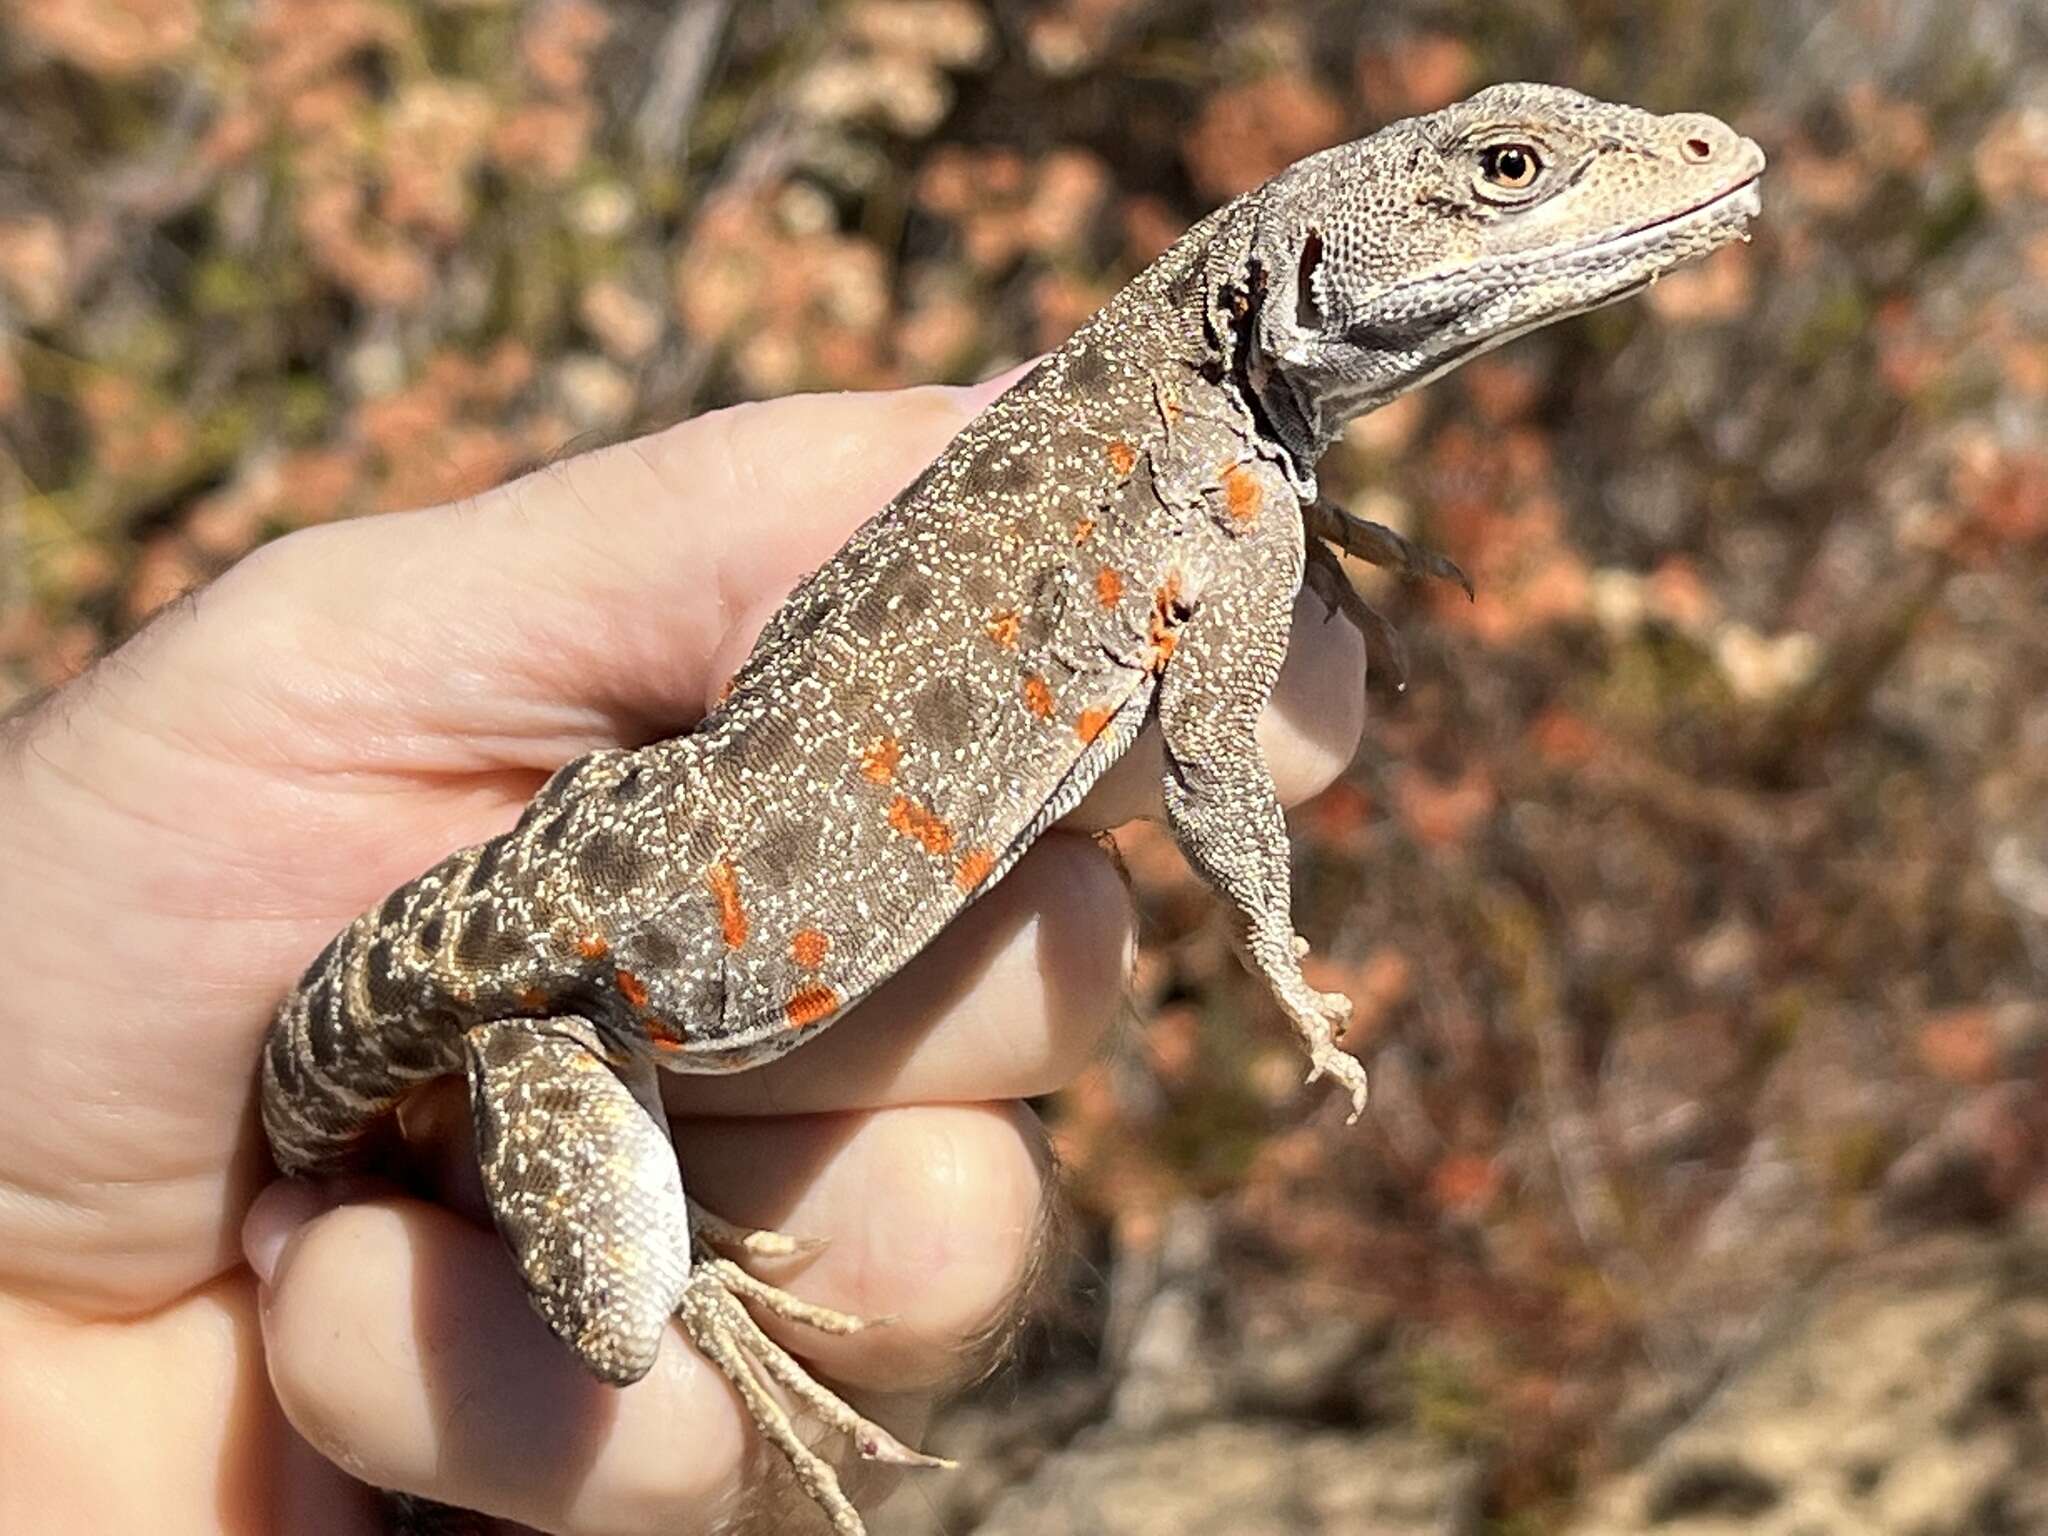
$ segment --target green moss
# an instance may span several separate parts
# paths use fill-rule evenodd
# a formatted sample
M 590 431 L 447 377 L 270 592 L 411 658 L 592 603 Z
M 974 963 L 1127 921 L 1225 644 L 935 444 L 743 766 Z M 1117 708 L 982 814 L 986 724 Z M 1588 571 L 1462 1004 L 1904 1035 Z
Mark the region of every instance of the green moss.
M 295 441 L 316 440 L 322 436 L 336 408 L 332 392 L 321 378 L 307 374 L 296 374 L 285 380 L 277 394 L 277 412 L 280 426 L 285 435 Z
M 1756 1066 L 1761 1067 L 1785 1056 L 1810 1021 L 1812 1014 L 1812 1001 L 1804 989 L 1795 984 L 1776 989 L 1764 998 L 1758 1008 L 1759 1029 L 1755 1038 Z
M 1875 1189 L 1897 1154 L 1897 1144 L 1888 1129 L 1877 1122 L 1865 1122 L 1844 1128 L 1834 1135 L 1825 1149 L 1829 1180 L 1834 1192 L 1840 1195 L 1863 1194 Z
M 195 315 L 202 317 L 239 317 L 267 307 L 271 297 L 262 278 L 245 264 L 230 257 L 216 256 L 202 260 L 193 276 L 190 297 Z
M 1984 212 L 1984 206 L 1973 179 L 1966 176 L 1956 176 L 1928 205 L 1915 232 L 1918 254 L 1923 261 L 1943 254 L 1979 224 Z
M 1869 297 L 1850 282 L 1839 282 L 1826 289 L 1792 339 L 1789 351 L 1796 360 L 1807 366 L 1816 366 L 1845 347 L 1860 344 L 1867 338 L 1873 311 Z
M 1421 1431 L 1463 1451 L 1498 1440 L 1500 1432 L 1497 1411 L 1465 1363 L 1441 1348 L 1423 1344 L 1407 1353 L 1401 1362 L 1403 1382 L 1415 1423 Z

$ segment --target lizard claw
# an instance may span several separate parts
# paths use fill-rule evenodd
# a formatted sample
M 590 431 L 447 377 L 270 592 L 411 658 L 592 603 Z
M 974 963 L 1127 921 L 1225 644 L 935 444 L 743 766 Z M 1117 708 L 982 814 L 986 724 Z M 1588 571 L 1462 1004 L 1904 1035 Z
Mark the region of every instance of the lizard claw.
M 896 1466 L 952 1470 L 959 1464 L 954 1460 L 925 1453 L 907 1445 L 877 1424 L 863 1418 L 851 1436 L 861 1458 Z
M 1330 502 L 1320 500 L 1305 510 L 1305 525 L 1310 533 L 1369 563 L 1398 570 L 1413 578 L 1430 577 L 1453 581 L 1464 590 L 1469 600 L 1477 600 L 1473 583 L 1454 561 L 1382 524 L 1358 516 Z
M 710 1247 L 729 1251 L 736 1250 L 752 1258 L 763 1259 L 786 1258 L 814 1254 L 827 1246 L 828 1239 L 796 1236 L 772 1230 L 750 1227 L 731 1222 L 709 1211 L 691 1199 L 688 1206 L 693 1233 Z
M 1340 1086 L 1348 1090 L 1351 1104 L 1345 1123 L 1353 1124 L 1361 1117 L 1367 1101 L 1368 1091 L 1367 1073 L 1359 1060 L 1329 1043 L 1312 1053 L 1310 1070 L 1304 1082 L 1312 1084 L 1327 1074 Z
M 1408 683 L 1405 649 L 1397 631 L 1348 581 L 1337 558 L 1327 544 L 1311 541 L 1308 546 L 1304 577 L 1306 586 L 1322 599 L 1326 607 L 1325 621 L 1340 613 L 1356 627 L 1366 642 L 1368 668 L 1377 667 L 1385 671 L 1395 693 L 1404 692 Z

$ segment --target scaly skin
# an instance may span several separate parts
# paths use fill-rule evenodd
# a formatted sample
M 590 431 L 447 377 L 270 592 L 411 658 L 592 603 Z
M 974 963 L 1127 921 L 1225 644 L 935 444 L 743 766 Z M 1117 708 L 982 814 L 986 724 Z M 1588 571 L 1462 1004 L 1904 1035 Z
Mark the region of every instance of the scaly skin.
M 1396 540 L 1316 503 L 1315 461 L 1346 421 L 1521 331 L 1619 298 L 1744 232 L 1763 159 L 1755 146 L 1706 116 L 1658 117 L 1547 87 L 1506 86 L 1308 159 L 1205 219 L 961 433 L 932 466 L 790 596 L 712 715 L 691 735 L 567 764 L 507 834 L 453 855 L 364 915 L 323 952 L 281 1010 L 262 1063 L 264 1125 L 287 1172 L 335 1170 L 414 1084 L 467 1071 L 486 1195 L 542 1316 L 600 1377 L 626 1383 L 648 1370 L 669 1317 L 728 1375 L 842 1534 L 862 1528 L 828 1464 L 798 1439 L 764 1382 L 775 1382 L 874 1457 L 925 1462 L 826 1393 L 758 1332 L 743 1300 L 831 1329 L 861 1326 L 764 1287 L 706 1243 L 749 1243 L 689 1209 L 653 1088 L 653 1071 L 735 1071 L 773 1059 L 833 1024 L 992 883 L 1155 721 L 1165 746 L 1167 819 L 1192 863 L 1237 913 L 1241 953 L 1268 981 L 1312 1061 L 1364 1104 L 1365 1073 L 1337 1044 L 1349 1002 L 1306 985 L 1290 913 L 1286 828 L 1251 730 L 1278 671 L 1312 532 L 1366 558 L 1416 558 Z

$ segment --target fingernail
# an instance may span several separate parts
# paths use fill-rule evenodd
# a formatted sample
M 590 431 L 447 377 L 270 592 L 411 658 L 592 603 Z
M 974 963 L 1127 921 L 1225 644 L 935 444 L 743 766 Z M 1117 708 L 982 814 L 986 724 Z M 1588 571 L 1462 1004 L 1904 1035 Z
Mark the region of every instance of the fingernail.
M 318 1182 L 290 1179 L 274 1182 L 256 1197 L 244 1219 L 241 1236 L 245 1258 L 263 1286 L 271 1286 L 285 1250 L 307 1223 L 348 1199 L 354 1181 L 340 1180 Z

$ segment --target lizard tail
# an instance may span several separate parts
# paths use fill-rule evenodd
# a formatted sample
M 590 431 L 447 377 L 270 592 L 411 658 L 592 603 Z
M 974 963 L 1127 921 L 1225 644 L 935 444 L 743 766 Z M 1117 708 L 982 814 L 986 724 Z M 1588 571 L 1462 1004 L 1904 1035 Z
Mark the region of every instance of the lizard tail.
M 321 952 L 280 1007 L 262 1053 L 259 1101 L 265 1130 L 278 1165 L 287 1175 L 335 1171 L 348 1164 L 367 1131 L 424 1080 L 461 1070 L 459 1033 L 415 1008 L 378 1004 L 407 996 L 408 979 L 397 974 L 393 926 L 382 917 L 414 891 L 400 890 L 384 907 L 360 916 Z

